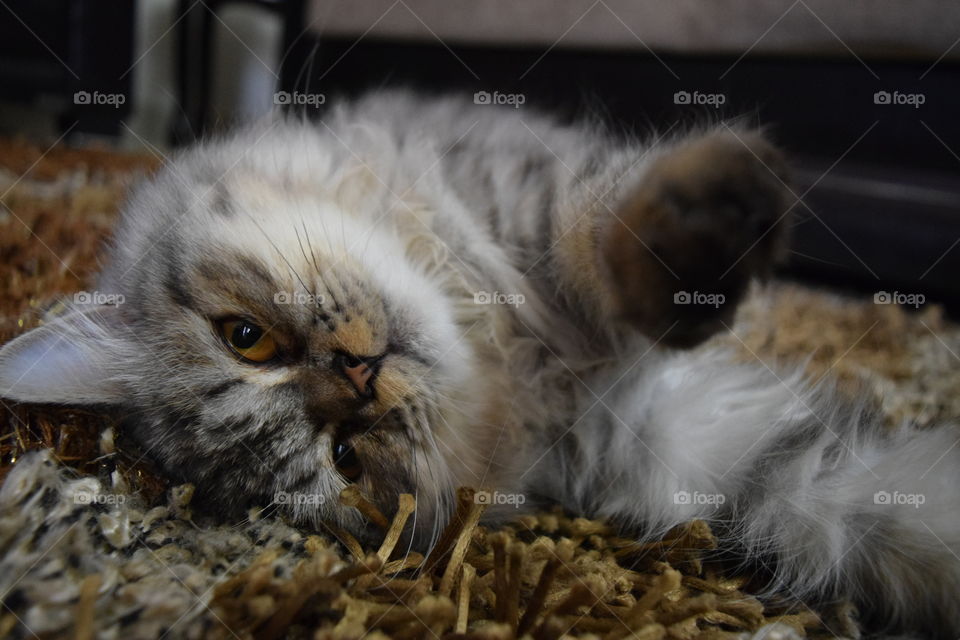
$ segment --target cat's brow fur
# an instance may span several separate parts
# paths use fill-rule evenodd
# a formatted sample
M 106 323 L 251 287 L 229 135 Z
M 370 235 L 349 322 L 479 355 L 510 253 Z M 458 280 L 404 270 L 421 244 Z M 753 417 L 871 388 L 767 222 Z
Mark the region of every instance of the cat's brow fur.
M 172 476 L 194 482 L 208 507 L 233 517 L 249 506 L 275 504 L 280 493 L 317 497 L 279 505 L 300 522 L 334 524 L 373 537 L 357 511 L 336 501 L 347 481 L 333 465 L 333 443 L 349 440 L 363 466 L 359 487 L 389 514 L 401 492 L 415 493 L 419 510 L 408 543 L 428 549 L 449 517 L 455 486 L 468 485 L 525 497 L 527 508 L 553 501 L 587 515 L 608 517 L 639 537 L 655 537 L 688 518 L 705 518 L 716 528 L 729 559 L 763 564 L 772 575 L 770 591 L 815 602 L 852 596 L 868 620 L 946 637 L 960 633 L 960 616 L 952 606 L 960 586 L 960 503 L 955 490 L 960 474 L 955 428 L 885 430 L 865 402 L 847 400 L 826 382 L 814 386 L 795 368 L 738 363 L 730 352 L 709 345 L 685 351 L 727 325 L 751 278 L 764 276 L 785 245 L 791 200 L 782 159 L 760 132 L 725 123 L 650 141 L 620 139 L 594 124 L 563 125 L 542 114 L 383 91 L 333 108 L 319 124 L 276 118 L 180 154 L 127 202 L 97 288 L 126 297 L 123 306 L 77 309 L 12 342 L 0 352 L 0 393 L 25 401 L 117 404 L 129 410 L 126 428 Z M 265 366 L 240 362 L 217 333 L 217 321 L 240 316 L 272 331 L 280 347 L 280 360 Z M 362 400 L 334 364 L 340 354 L 383 355 L 372 400 Z M 723 294 L 727 303 L 716 306 L 675 303 L 680 291 Z M 926 496 L 924 507 L 878 503 L 873 496 L 883 491 Z M 683 495 L 723 496 L 720 504 L 679 500 Z M 510 506 L 488 509 L 490 521 L 518 513 Z

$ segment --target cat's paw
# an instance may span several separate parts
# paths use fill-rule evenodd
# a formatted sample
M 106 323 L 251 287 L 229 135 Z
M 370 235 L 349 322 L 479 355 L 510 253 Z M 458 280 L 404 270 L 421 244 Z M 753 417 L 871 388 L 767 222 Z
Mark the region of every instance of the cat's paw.
M 785 252 L 791 197 L 785 182 L 785 165 L 779 152 L 757 132 L 734 132 L 729 130 L 715 132 L 682 144 L 654 160 L 636 186 L 616 208 L 600 239 L 601 258 L 612 282 L 613 305 L 618 313 L 646 334 L 673 346 L 692 346 L 708 338 L 728 324 L 752 277 L 768 275 L 776 259 Z

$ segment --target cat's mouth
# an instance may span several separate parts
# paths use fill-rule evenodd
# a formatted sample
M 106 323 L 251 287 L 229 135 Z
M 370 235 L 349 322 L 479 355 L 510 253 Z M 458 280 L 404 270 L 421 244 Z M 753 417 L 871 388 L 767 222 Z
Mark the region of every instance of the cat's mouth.
M 338 473 L 349 482 L 373 485 L 381 483 L 384 478 L 384 462 L 409 450 L 412 426 L 409 422 L 409 409 L 396 407 L 376 415 L 365 415 L 358 414 L 340 421 L 335 425 L 332 443 L 331 458 Z

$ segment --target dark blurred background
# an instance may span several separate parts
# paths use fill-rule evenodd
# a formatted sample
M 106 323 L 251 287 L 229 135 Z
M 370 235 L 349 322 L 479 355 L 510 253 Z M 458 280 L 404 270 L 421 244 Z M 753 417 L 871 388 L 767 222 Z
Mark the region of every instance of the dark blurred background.
M 379 86 L 406 85 L 437 92 L 466 91 L 478 101 L 506 101 L 522 109 L 545 108 L 569 117 L 597 115 L 624 129 L 642 132 L 676 130 L 700 121 L 740 116 L 767 126 L 793 159 L 797 222 L 787 276 L 863 292 L 920 294 L 960 312 L 960 147 L 960 5 L 952 0 L 902 2 L 867 0 L 678 0 L 668 3 L 645 0 L 369 0 L 365 1 L 173 0 L 1 0 L 0 15 L 0 133 L 86 144 L 95 141 L 127 148 L 145 147 L 159 153 L 276 108 L 321 113 L 339 97 Z

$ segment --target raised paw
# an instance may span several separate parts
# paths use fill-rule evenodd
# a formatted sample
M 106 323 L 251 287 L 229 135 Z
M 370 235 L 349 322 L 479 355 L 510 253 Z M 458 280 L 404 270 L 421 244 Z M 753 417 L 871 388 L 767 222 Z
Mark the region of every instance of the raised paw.
M 736 307 L 753 276 L 765 276 L 785 250 L 791 200 L 785 181 L 785 165 L 779 152 L 757 132 L 723 130 L 685 142 L 653 160 L 636 185 L 616 207 L 600 238 L 601 261 L 605 264 L 612 283 L 613 306 L 620 315 L 652 338 L 661 338 L 667 345 L 689 347 L 706 339 L 731 322 Z

